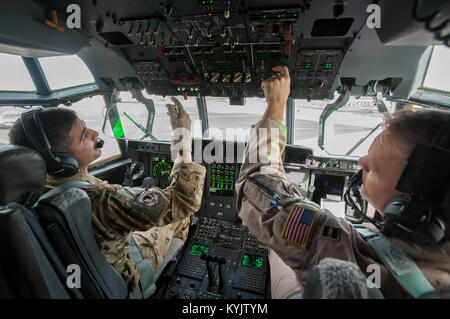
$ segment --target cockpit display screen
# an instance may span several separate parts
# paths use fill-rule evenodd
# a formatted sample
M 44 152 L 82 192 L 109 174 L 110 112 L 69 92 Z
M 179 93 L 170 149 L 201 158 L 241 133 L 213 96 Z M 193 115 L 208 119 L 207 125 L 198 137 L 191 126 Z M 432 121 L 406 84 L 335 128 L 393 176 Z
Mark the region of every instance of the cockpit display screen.
M 211 247 L 197 244 L 193 244 L 190 249 L 189 254 L 195 256 L 199 256 L 203 253 L 208 253 Z
M 242 262 L 242 266 L 257 269 L 262 269 L 263 267 L 263 262 L 264 258 L 261 256 L 254 255 L 250 254 L 244 254 L 243 257 Z
M 346 176 L 332 175 L 317 173 L 315 175 L 314 183 L 315 189 L 313 197 L 313 202 L 320 203 L 320 198 L 326 198 L 326 195 L 333 195 L 337 196 L 342 197 L 346 179 Z
M 170 175 L 173 165 L 173 161 L 167 159 L 154 156 L 153 158 L 152 156 L 152 166 L 153 170 L 152 172 L 154 177 L 162 177 Z
M 165 188 L 169 186 L 170 184 L 170 175 L 173 165 L 173 161 L 169 159 L 156 156 L 152 156 L 152 176 L 158 180 L 158 184 L 155 186 L 159 186 L 161 188 Z
M 211 170 L 209 188 L 210 194 L 218 195 L 219 196 L 230 197 L 234 196 L 235 176 L 235 165 L 229 164 L 219 164 L 215 163 L 211 165 Z

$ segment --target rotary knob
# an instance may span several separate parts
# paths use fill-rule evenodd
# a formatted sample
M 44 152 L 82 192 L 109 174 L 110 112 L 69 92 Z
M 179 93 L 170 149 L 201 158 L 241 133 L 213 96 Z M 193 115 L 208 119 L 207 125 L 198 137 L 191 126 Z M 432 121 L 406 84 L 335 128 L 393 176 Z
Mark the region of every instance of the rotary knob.
M 178 291 L 177 289 L 173 287 L 173 288 L 170 289 L 168 293 L 169 300 L 170 299 L 176 299 L 174 298 L 178 297 Z

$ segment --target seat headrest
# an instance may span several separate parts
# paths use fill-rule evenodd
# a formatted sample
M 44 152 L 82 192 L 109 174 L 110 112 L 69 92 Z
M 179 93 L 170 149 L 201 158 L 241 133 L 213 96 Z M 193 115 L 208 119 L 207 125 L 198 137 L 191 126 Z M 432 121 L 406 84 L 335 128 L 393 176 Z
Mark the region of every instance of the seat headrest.
M 31 192 L 35 194 L 34 200 L 37 200 L 44 191 L 47 175 L 46 164 L 42 156 L 37 152 L 29 148 L 15 145 L 0 143 L 0 204 L 5 205 L 12 202 L 24 204 Z

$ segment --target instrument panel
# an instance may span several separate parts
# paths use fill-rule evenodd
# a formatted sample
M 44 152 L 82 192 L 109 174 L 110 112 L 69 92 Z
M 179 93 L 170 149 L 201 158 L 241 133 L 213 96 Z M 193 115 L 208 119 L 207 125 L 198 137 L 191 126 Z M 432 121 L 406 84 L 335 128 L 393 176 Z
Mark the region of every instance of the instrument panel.
M 333 96 L 335 87 L 333 87 L 343 58 L 358 31 L 364 26 L 369 0 L 344 3 L 331 1 L 291 0 L 266 1 L 248 0 L 195 0 L 191 1 L 173 0 L 153 1 L 131 0 L 125 2 L 105 0 L 80 0 L 84 14 L 83 26 L 89 34 L 106 47 L 115 51 L 126 59 L 135 71 L 141 85 L 149 94 L 164 95 L 203 96 L 229 97 L 232 104 L 245 104 L 245 97 L 264 97 L 260 87 L 261 81 L 273 74 L 272 67 L 278 65 L 287 65 L 291 73 L 291 98 L 312 99 L 327 99 Z M 61 5 L 55 1 L 56 8 Z
M 222 143 L 225 151 L 221 162 L 207 157 L 202 158 L 201 163 L 207 170 L 201 208 L 194 216 L 187 242 L 170 279 L 160 297 L 170 299 L 176 298 L 187 299 L 199 298 L 204 299 L 255 299 L 270 298 L 270 271 L 267 248 L 260 244 L 257 240 L 242 223 L 237 213 L 235 202 L 236 198 L 235 185 L 241 166 L 239 149 L 245 148 L 245 143 L 234 143 L 230 148 L 230 142 L 207 140 L 194 140 L 194 144 L 200 142 L 203 148 L 193 147 L 193 160 L 201 158 L 195 152 L 202 151 L 212 143 Z M 288 144 L 282 157 L 288 181 L 299 187 L 304 195 L 322 206 L 340 203 L 349 177 L 359 168 L 356 160 L 324 158 L 314 158 L 310 149 Z M 128 153 L 133 161 L 143 162 L 146 177 L 153 180 L 153 186 L 168 187 L 170 171 L 173 166 L 170 149 L 170 142 L 154 141 L 128 140 Z M 342 206 L 342 217 L 353 214 L 348 207 Z

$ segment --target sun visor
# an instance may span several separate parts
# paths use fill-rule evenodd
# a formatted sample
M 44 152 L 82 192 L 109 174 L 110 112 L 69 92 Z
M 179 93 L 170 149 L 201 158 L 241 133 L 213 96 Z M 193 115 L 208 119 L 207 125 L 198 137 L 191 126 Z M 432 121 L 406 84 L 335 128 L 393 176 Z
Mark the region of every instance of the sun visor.
M 443 45 L 444 39 L 439 39 L 440 35 L 448 35 L 450 31 L 450 24 L 447 20 L 450 14 L 450 2 L 446 0 L 414 1 L 408 0 L 383 0 L 379 2 L 381 24 L 380 28 L 375 28 L 382 43 L 386 45 L 403 46 L 409 45 L 416 46 Z
M 88 44 L 89 39 L 77 29 L 69 29 L 66 25 L 66 18 L 62 15 L 58 15 L 58 21 L 61 31 L 50 27 L 44 21 L 50 18 L 50 12 L 33 1 L 9 1 L 2 4 L 2 10 L 0 10 L 0 30 L 2 30 L 0 37 L 0 51 L 4 53 L 17 54 L 27 57 L 41 57 L 65 54 L 75 54 L 81 49 Z

